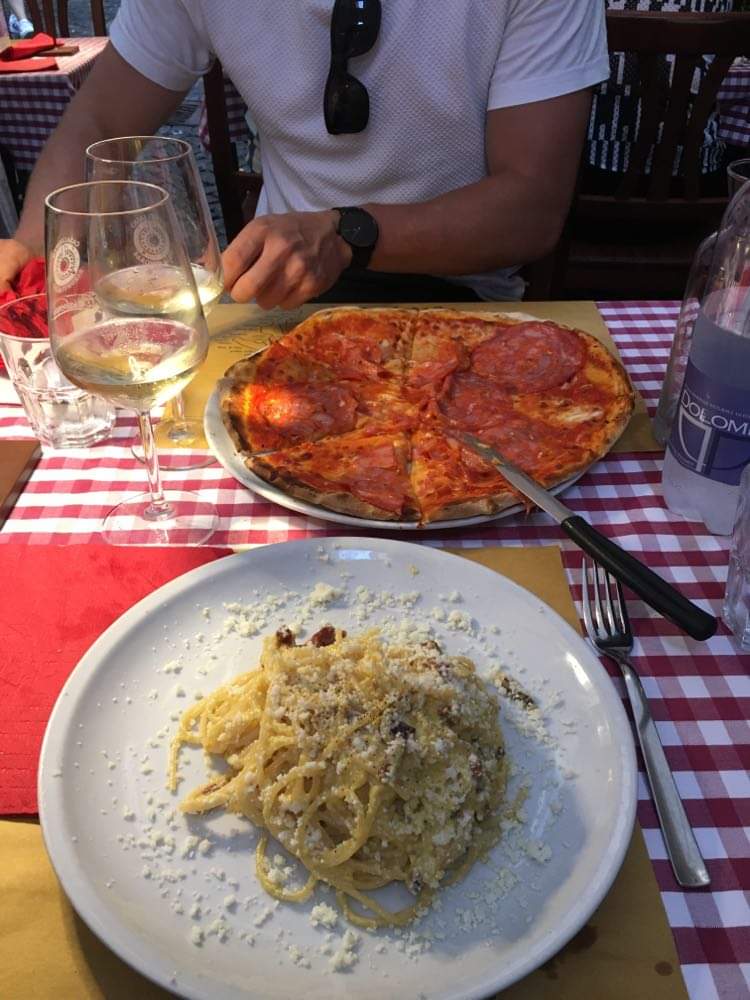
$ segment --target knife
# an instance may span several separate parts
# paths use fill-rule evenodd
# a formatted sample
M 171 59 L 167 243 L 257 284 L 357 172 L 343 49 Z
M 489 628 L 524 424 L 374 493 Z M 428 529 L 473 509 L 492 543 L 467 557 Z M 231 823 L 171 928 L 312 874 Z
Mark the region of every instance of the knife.
M 716 633 L 717 619 L 683 596 L 680 592 L 642 563 L 568 508 L 548 491 L 494 448 L 468 433 L 458 433 L 456 437 L 491 464 L 519 491 L 552 517 L 575 543 L 643 599 L 646 603 L 695 639 L 706 640 Z

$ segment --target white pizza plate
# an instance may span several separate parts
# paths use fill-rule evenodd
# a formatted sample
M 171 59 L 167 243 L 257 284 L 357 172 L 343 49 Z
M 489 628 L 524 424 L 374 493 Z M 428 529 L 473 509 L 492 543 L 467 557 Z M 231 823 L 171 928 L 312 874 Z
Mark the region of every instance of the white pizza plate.
M 453 1000 L 487 997 L 527 974 L 553 955 L 579 930 L 604 897 L 620 867 L 631 835 L 636 801 L 635 757 L 629 725 L 615 689 L 596 656 L 574 630 L 536 597 L 486 567 L 437 550 L 400 541 L 334 538 L 276 544 L 215 561 L 168 583 L 128 611 L 95 642 L 72 673 L 53 710 L 43 742 L 38 785 L 42 829 L 50 859 L 75 909 L 101 939 L 140 972 L 181 995 L 202 1000 L 280 1000 L 299 995 L 311 1000 L 382 1000 L 383 996 Z M 524 729 L 526 716 L 517 703 L 502 702 L 501 719 L 513 768 L 509 797 L 527 787 L 524 824 L 506 833 L 485 862 L 478 862 L 463 881 L 440 892 L 441 910 L 431 911 L 409 937 L 399 938 L 393 931 L 363 932 L 355 949 L 359 960 L 346 972 L 328 967 L 346 929 L 343 917 L 330 933 L 310 921 L 311 906 L 335 898 L 322 886 L 306 905 L 274 904 L 257 883 L 253 859 L 257 833 L 247 819 L 222 813 L 190 818 L 171 812 L 179 800 L 165 789 L 167 747 L 179 713 L 196 698 L 257 663 L 262 633 L 296 620 L 311 588 L 322 582 L 341 591 L 307 621 L 308 632 L 328 621 L 353 631 L 389 618 L 413 630 L 428 621 L 449 652 L 468 652 L 483 675 L 499 662 L 541 704 L 547 737 Z M 181 794 L 206 779 L 202 752 L 183 751 Z M 303 597 L 282 597 L 286 605 L 268 612 L 268 598 L 292 590 Z M 363 602 L 359 586 L 372 592 Z
M 387 521 L 363 518 L 333 511 L 291 496 L 281 489 L 267 482 L 252 472 L 243 461 L 223 423 L 219 402 L 219 391 L 217 387 L 208 399 L 204 413 L 204 431 L 210 450 L 228 473 L 245 486 L 265 499 L 306 516 L 355 527 L 368 528 L 384 531 L 420 531 L 460 527 L 481 524 L 522 513 L 526 509 L 520 504 L 516 504 L 498 513 L 434 522 L 424 525 L 409 521 Z M 557 495 L 570 486 L 589 470 L 585 469 L 549 491 Z

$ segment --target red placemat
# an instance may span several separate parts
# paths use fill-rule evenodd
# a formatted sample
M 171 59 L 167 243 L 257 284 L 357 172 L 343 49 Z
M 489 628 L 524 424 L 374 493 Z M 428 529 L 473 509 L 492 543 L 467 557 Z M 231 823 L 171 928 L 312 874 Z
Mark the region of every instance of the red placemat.
M 20 59 L 12 61 L 0 61 L 0 73 L 22 73 L 45 72 L 58 69 L 58 65 L 56 59 L 52 58 L 37 58 Z
M 112 547 L 102 544 L 67 546 L 32 546 L 11 543 L 0 545 L 0 578 L 4 582 L 0 608 L 0 814 L 37 813 L 36 779 L 39 753 L 45 726 L 60 689 L 82 655 L 100 634 L 126 610 L 165 583 L 190 570 L 230 553 L 226 549 Z

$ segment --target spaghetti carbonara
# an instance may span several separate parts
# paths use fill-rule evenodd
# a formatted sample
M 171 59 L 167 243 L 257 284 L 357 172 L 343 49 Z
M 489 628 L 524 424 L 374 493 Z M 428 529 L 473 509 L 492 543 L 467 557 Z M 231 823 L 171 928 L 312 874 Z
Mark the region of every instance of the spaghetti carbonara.
M 246 816 L 263 830 L 256 856 L 258 878 L 269 893 L 285 901 L 305 901 L 320 880 L 335 888 L 341 908 L 352 922 L 367 927 L 405 924 L 428 903 L 438 886 L 457 879 L 497 840 L 506 775 L 505 754 L 496 701 L 467 657 L 446 655 L 436 642 L 389 646 L 376 630 L 354 637 L 325 625 L 306 645 L 297 645 L 291 632 L 284 629 L 265 639 L 259 668 L 243 674 L 185 711 L 172 747 L 169 782 L 174 791 L 178 782 L 178 756 L 183 743 L 198 746 L 225 759 L 228 770 L 187 795 L 180 807 L 184 813 L 202 813 L 221 806 Z M 290 889 L 277 883 L 265 854 L 270 834 L 304 865 L 310 875 L 302 888 Z M 367 892 L 395 881 L 403 883 L 416 898 L 412 904 L 392 913 Z

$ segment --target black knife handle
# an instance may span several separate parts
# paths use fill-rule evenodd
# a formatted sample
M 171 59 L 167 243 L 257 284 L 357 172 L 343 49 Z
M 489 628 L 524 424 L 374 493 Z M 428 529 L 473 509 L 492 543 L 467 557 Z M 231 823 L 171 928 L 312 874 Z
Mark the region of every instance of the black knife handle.
M 706 640 L 715 634 L 718 624 L 717 619 L 686 598 L 670 584 L 579 516 L 574 515 L 562 521 L 561 526 L 572 540 L 623 583 L 627 585 L 649 605 L 692 637 L 699 640 Z

